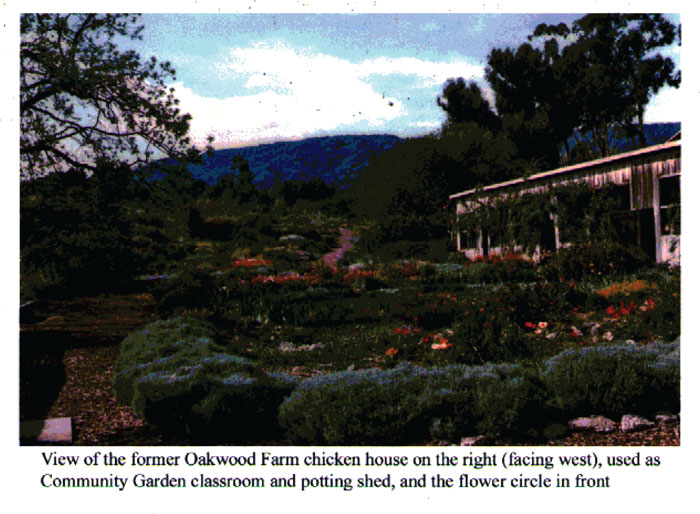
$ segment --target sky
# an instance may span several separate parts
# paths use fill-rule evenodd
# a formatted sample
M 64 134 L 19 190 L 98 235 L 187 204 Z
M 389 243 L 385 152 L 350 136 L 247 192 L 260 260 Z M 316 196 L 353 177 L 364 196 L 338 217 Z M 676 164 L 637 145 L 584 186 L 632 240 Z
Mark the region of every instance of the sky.
M 275 14 L 255 13 L 233 14 L 171 14 L 144 14 L 143 40 L 127 44 L 146 58 L 152 55 L 172 63 L 178 74 L 173 85 L 183 111 L 192 114 L 191 136 L 197 144 L 203 144 L 208 134 L 214 136 L 216 149 L 322 135 L 388 133 L 404 137 L 428 133 L 439 128 L 446 116 L 436 103 L 446 79 L 460 77 L 476 80 L 485 88 L 489 87 L 483 79 L 488 53 L 493 48 L 518 47 L 539 23 L 571 23 L 581 14 L 414 14 L 410 13 L 388 14 Z M 680 121 L 683 105 L 677 90 L 668 88 L 656 96 L 647 110 L 647 121 Z M 680 64 L 680 46 L 664 50 Z M 681 16 L 667 15 L 677 24 Z

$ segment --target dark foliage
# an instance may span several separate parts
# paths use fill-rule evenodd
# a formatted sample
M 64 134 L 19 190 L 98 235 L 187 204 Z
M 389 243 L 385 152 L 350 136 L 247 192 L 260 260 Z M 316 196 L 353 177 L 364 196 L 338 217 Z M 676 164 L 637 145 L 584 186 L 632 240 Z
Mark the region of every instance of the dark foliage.
M 21 270 L 24 285 L 35 290 L 25 290 L 26 296 L 33 296 L 50 288 L 64 295 L 76 294 L 81 291 L 118 287 L 132 279 L 141 265 L 134 242 L 131 238 L 132 224 L 122 202 L 133 186 L 129 181 L 129 169 L 103 168 L 104 176 L 87 179 L 81 171 L 57 173 L 22 184 L 20 218 Z
M 551 280 L 572 280 L 579 281 L 586 278 L 598 278 L 604 276 L 608 277 L 629 275 L 651 267 L 652 263 L 648 255 L 635 246 L 626 246 L 613 241 L 601 241 L 596 243 L 572 245 L 546 257 L 541 264 L 543 268 L 543 274 Z

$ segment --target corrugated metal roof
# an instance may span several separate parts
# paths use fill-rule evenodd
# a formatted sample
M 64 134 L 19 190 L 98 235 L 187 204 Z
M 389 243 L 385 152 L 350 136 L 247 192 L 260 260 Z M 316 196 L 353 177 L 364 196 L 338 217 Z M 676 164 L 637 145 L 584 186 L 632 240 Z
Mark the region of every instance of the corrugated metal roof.
M 487 191 L 500 189 L 515 185 L 528 183 L 559 176 L 564 174 L 576 172 L 629 159 L 647 155 L 651 155 L 681 146 L 681 141 L 672 139 L 668 142 L 628 152 L 618 154 L 578 164 L 567 166 L 544 172 L 534 174 L 527 177 L 485 186 L 479 189 L 473 189 L 454 194 L 449 197 L 450 200 L 472 195 L 478 191 Z

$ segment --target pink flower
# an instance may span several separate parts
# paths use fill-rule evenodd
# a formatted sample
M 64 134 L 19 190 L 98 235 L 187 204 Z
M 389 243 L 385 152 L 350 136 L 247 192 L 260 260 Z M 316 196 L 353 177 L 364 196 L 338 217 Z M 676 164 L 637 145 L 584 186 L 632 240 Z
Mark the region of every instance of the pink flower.
M 574 337 L 579 337 L 583 335 L 581 331 L 574 326 L 571 327 L 570 335 Z

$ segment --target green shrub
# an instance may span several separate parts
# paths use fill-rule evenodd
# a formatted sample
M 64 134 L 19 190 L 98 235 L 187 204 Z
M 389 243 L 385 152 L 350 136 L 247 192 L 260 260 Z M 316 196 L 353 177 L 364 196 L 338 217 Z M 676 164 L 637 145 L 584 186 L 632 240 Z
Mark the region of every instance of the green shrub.
M 418 400 L 425 388 L 426 370 L 406 365 L 401 365 L 391 370 L 379 370 L 347 371 L 313 377 L 306 380 L 284 401 L 280 409 L 280 424 L 292 440 L 307 444 L 344 445 L 405 444 L 426 439 L 428 429 L 424 420 L 420 418 L 421 406 Z
M 296 386 L 296 378 L 265 373 L 249 360 L 222 352 L 223 347 L 214 340 L 215 328 L 209 323 L 193 318 L 174 318 L 153 323 L 126 338 L 122 343 L 116 369 L 114 384 L 117 400 L 130 405 L 148 421 L 161 427 L 164 431 L 193 444 L 240 443 L 279 437 L 276 415 L 280 403 Z
M 425 443 L 430 437 L 456 441 L 462 436 L 482 434 L 508 437 L 511 431 L 524 429 L 543 420 L 535 415 L 541 413 L 544 406 L 541 386 L 516 365 L 451 366 L 427 369 L 403 363 L 389 370 L 348 371 L 306 379 L 280 407 L 280 423 L 291 439 L 306 444 L 344 445 L 407 444 Z
M 586 302 L 589 293 L 585 292 L 578 284 L 571 282 L 561 282 L 557 281 L 549 282 L 539 280 L 530 284 L 505 283 L 493 291 L 493 295 L 500 299 L 500 303 L 508 307 L 509 318 L 521 327 L 526 322 L 534 322 L 550 320 L 556 317 L 565 317 L 570 315 L 573 308 Z
M 158 281 L 153 291 L 153 295 L 158 313 L 165 316 L 180 312 L 184 309 L 198 309 L 210 307 L 215 297 L 216 291 L 211 274 L 207 271 L 196 269 L 192 270 L 185 270 L 175 277 Z
M 136 382 L 146 374 L 179 369 L 225 349 L 214 340 L 215 331 L 212 325 L 200 319 L 177 317 L 152 323 L 125 338 L 120 345 L 120 354 L 117 361 L 114 383 L 117 400 L 123 403 L 130 404 L 133 400 Z
M 562 279 L 579 281 L 585 278 L 598 278 L 608 276 L 615 276 L 628 275 L 651 266 L 651 260 L 642 250 L 634 246 L 626 246 L 614 241 L 603 240 L 595 243 L 572 245 L 546 257 L 541 263 L 543 275 L 550 280 Z
M 186 368 L 184 373 L 171 375 L 166 372 L 146 375 L 140 379 L 136 386 L 134 407 L 147 421 L 160 426 L 163 430 L 176 436 L 184 436 L 191 444 L 242 444 L 254 442 L 278 440 L 281 435 L 277 422 L 277 411 L 284 398 L 290 394 L 298 381 L 289 375 L 253 375 L 246 371 L 235 371 L 240 363 L 230 362 L 227 370 L 212 370 L 205 361 Z
M 472 409 L 475 420 L 476 433 L 495 437 L 499 436 L 511 440 L 521 440 L 538 436 L 543 428 L 552 422 L 553 411 L 547 404 L 547 395 L 543 380 L 536 370 L 525 368 L 515 368 L 518 373 L 514 376 L 508 376 L 495 380 L 485 381 L 473 389 Z
M 667 344 L 655 343 L 643 346 L 627 344 L 590 347 L 582 349 L 565 351 L 547 361 L 544 378 L 553 406 L 568 417 L 597 414 L 619 417 L 627 413 L 650 415 L 660 410 L 677 411 L 679 407 L 680 367 L 679 342 Z
M 480 259 L 471 263 L 464 268 L 469 281 L 473 283 L 482 283 L 493 284 L 515 282 L 523 282 L 527 283 L 535 281 L 537 277 L 537 267 L 535 263 L 525 259 L 518 255 L 512 254 L 507 254 L 503 257 L 498 256 L 490 257 L 486 260 Z
M 657 289 L 648 292 L 637 299 L 635 314 L 628 316 L 625 323 L 620 325 L 619 334 L 621 338 L 630 339 L 637 341 L 648 341 L 654 339 L 670 342 L 680 337 L 681 322 L 680 281 L 680 276 L 672 276 L 664 280 L 659 280 Z

